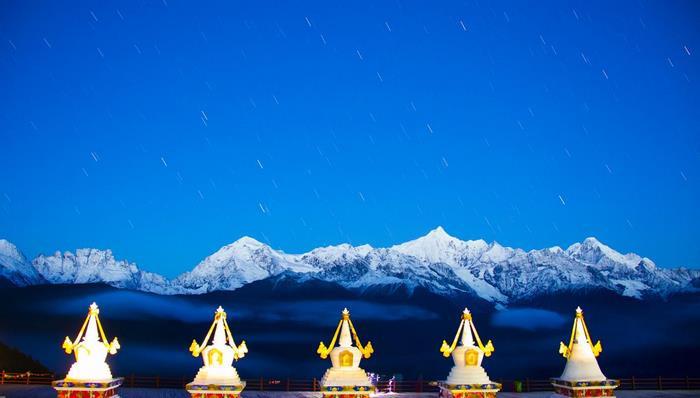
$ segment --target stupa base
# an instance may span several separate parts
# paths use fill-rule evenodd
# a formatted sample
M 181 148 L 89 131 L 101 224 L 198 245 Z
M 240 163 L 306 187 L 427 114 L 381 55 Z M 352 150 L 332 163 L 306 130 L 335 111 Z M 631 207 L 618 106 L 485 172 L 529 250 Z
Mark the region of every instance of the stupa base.
M 551 380 L 555 392 L 551 397 L 569 397 L 574 398 L 597 397 L 615 397 L 613 390 L 619 386 L 619 380 L 587 381 L 568 381 L 555 378 Z
M 117 392 L 117 388 L 121 386 L 124 378 L 116 378 L 106 381 L 80 381 L 65 379 L 52 382 L 52 386 L 57 392 L 57 398 L 119 398 Z
M 444 382 L 440 382 L 438 385 L 440 389 L 439 394 L 439 398 L 495 398 L 498 391 L 500 391 L 502 386 L 498 383 L 476 384 L 448 384 Z
M 241 384 L 210 384 L 194 383 L 194 382 L 186 385 L 186 389 L 192 398 L 238 398 L 245 386 L 245 382 L 241 382 Z
M 355 385 L 345 386 L 325 385 L 321 385 L 320 389 L 324 398 L 368 398 L 376 391 L 376 387 L 371 385 Z

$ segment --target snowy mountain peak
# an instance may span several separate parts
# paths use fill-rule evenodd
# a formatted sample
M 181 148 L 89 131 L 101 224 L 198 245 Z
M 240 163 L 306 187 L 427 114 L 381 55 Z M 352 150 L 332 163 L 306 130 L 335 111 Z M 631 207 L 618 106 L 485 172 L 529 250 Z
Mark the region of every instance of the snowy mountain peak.
M 638 264 L 638 266 L 642 266 L 649 270 L 653 270 L 656 268 L 656 264 L 650 259 L 644 256 Z
M 433 263 L 443 263 L 454 266 L 459 265 L 467 257 L 473 258 L 479 256 L 488 249 L 489 245 L 483 240 L 475 240 L 463 241 L 448 234 L 442 227 L 438 226 L 426 235 L 411 241 L 391 247 L 390 249 L 404 254 L 413 256 L 419 259 Z
M 22 252 L 12 243 L 5 239 L 0 239 L 0 281 L 4 279 L 17 286 L 23 286 L 46 282 L 39 273 L 31 266 Z
M 612 258 L 612 257 L 619 258 L 623 257 L 623 255 L 603 243 L 595 237 L 586 237 L 581 244 L 582 247 L 589 250 L 599 250 L 606 255 Z
M 251 282 L 279 274 L 287 270 L 295 272 L 310 272 L 311 266 L 295 261 L 295 256 L 287 255 L 280 251 L 276 251 L 265 244 L 246 236 L 220 249 L 200 262 L 192 271 L 185 273 L 176 278 L 175 283 L 185 289 L 198 292 L 204 292 L 214 290 L 232 290 Z
M 367 244 L 363 244 L 365 245 L 362 245 L 355 247 L 355 251 L 356 250 L 363 255 L 366 255 L 374 249 L 371 245 Z
M 449 235 L 442 227 L 438 226 L 438 227 L 430 231 L 425 235 L 418 238 L 392 247 L 392 249 L 400 250 L 402 249 L 415 251 L 416 250 L 443 247 L 452 243 L 461 241 Z
M 320 264 L 324 264 L 328 265 L 338 263 L 347 263 L 360 261 L 375 249 L 366 244 L 356 247 L 346 243 L 337 245 L 322 247 L 314 249 L 309 252 L 294 257 L 296 262 L 307 263 L 317 266 Z
M 478 260 L 485 262 L 497 263 L 505 261 L 514 255 L 514 249 L 500 245 L 498 242 L 495 241 L 488 245 L 487 251 L 486 249 Z
M 455 238 L 448 234 L 442 226 L 438 226 L 431 231 L 430 230 L 426 236 L 435 239 L 440 240 L 444 240 L 455 239 Z
M 567 249 L 567 253 L 574 258 L 589 264 L 604 267 L 614 264 L 622 264 L 634 269 L 643 259 L 635 253 L 622 254 L 604 244 L 594 237 L 588 237 L 581 243 L 576 243 L 572 245 Z
M 21 251 L 12 243 L 5 239 L 0 239 L 0 256 L 4 256 L 21 262 L 25 262 L 27 261 L 25 257 Z
M 47 280 L 52 283 L 68 283 L 72 284 L 91 283 L 107 283 L 116 287 L 167 293 L 171 292 L 170 282 L 160 275 L 142 271 L 134 264 L 124 260 L 116 260 L 111 250 L 103 250 L 86 248 L 76 250 L 74 255 L 70 250 L 63 253 L 58 251 L 51 256 L 39 255 L 32 262 L 33 268 Z
M 244 255 L 249 256 L 254 255 L 251 253 L 260 252 L 264 252 L 269 253 L 273 252 L 272 248 L 265 244 L 256 240 L 256 239 L 248 237 L 244 237 L 222 247 L 211 255 L 208 257 L 213 259 L 221 257 L 227 258 L 233 255 L 240 257 Z
M 550 253 L 557 254 L 563 253 L 565 251 L 559 246 L 552 246 L 547 249 Z
M 604 246 L 605 248 L 606 246 L 596 238 L 594 237 L 588 237 L 584 239 L 583 243 L 590 246 L 597 247 Z
M 269 247 L 269 246 L 259 241 L 254 238 L 248 236 L 244 236 L 230 244 L 224 247 L 235 247 L 233 248 L 247 247 L 258 248 Z

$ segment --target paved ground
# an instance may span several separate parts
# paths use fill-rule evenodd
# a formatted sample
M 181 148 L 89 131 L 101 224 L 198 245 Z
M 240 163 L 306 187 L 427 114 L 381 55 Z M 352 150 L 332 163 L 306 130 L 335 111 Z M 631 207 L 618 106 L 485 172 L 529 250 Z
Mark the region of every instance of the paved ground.
M 0 398 L 56 398 L 56 392 L 49 386 L 0 385 Z M 185 390 L 169 389 L 120 388 L 119 392 L 120 398 L 190 398 Z M 628 391 L 622 390 L 616 392 L 616 398 L 700 398 L 700 390 L 690 391 L 677 390 L 673 391 Z M 320 398 L 320 393 L 306 392 L 268 392 L 244 391 L 241 398 Z M 498 398 L 549 398 L 552 392 L 537 392 L 535 393 L 499 393 Z M 435 398 L 438 394 L 426 393 L 408 393 L 406 394 L 382 394 L 377 397 L 393 398 Z

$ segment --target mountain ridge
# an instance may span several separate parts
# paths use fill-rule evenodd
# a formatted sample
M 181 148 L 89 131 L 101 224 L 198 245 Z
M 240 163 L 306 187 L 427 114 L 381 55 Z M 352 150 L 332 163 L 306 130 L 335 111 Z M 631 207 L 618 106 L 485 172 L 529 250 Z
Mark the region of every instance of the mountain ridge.
M 652 260 L 633 253 L 621 254 L 593 237 L 589 237 L 564 249 L 558 246 L 527 251 L 481 240 L 461 240 L 448 234 L 442 227 L 437 227 L 422 237 L 386 248 L 374 248 L 368 245 L 354 246 L 346 243 L 316 248 L 303 254 L 287 254 L 246 235 L 206 257 L 191 270 L 171 279 L 138 268 L 134 263 L 115 259 L 111 250 L 83 249 L 38 256 L 30 263 L 14 245 L 5 240 L 0 240 L 0 275 L 16 286 L 49 283 L 106 283 L 116 287 L 162 294 L 197 294 L 220 290 L 235 290 L 247 284 L 285 273 L 296 274 L 337 283 L 346 288 L 360 291 L 390 289 L 401 286 L 410 292 L 419 287 L 444 296 L 468 294 L 499 305 L 513 300 L 547 292 L 593 288 L 608 289 L 621 295 L 642 299 L 648 296 L 664 296 L 676 291 L 695 290 L 699 286 L 700 270 L 658 268 Z

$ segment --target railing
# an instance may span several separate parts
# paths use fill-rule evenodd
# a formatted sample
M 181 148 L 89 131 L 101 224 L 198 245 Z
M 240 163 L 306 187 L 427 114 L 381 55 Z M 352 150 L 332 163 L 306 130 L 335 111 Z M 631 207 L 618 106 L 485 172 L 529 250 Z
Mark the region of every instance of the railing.
M 494 380 L 502 385 L 502 391 L 507 392 L 528 392 L 549 391 L 553 391 L 552 385 L 550 380 L 538 379 L 532 379 L 527 378 L 519 380 Z
M 319 381 L 315 378 L 310 380 L 306 379 L 270 379 L 259 378 L 255 379 L 246 379 L 246 390 L 253 391 L 320 391 Z
M 680 378 L 662 377 L 642 378 L 633 377 L 618 379 L 620 383 L 619 389 L 626 390 L 700 390 L 700 378 L 684 377 Z M 551 384 L 549 380 L 533 379 L 523 379 L 521 380 L 497 380 L 502 386 L 502 391 L 507 392 L 527 392 L 548 391 L 552 390 Z
M 50 385 L 55 379 L 54 374 L 50 373 L 35 373 L 31 372 L 17 373 L 11 373 L 3 371 L 0 374 L 0 384 L 21 384 L 44 385 Z
M 682 377 L 684 378 L 665 378 L 661 377 L 651 378 L 638 378 L 633 377 L 629 378 L 620 379 L 621 385 L 619 388 L 627 390 L 696 390 L 700 389 L 700 378 Z
M 633 377 L 620 379 L 620 389 L 627 390 L 700 390 L 700 378 L 694 377 L 664 377 L 642 378 Z M 246 390 L 251 391 L 320 391 L 319 379 L 268 379 L 262 378 L 246 379 Z M 163 388 L 182 389 L 192 380 L 191 376 L 174 377 L 146 376 L 129 375 L 124 378 L 123 387 L 156 388 Z M 437 382 L 425 380 L 407 380 L 387 381 L 383 380 L 377 383 L 377 390 L 383 392 L 409 393 L 438 392 Z M 519 380 L 498 379 L 494 380 L 502 385 L 502 392 L 524 392 L 553 391 L 550 380 L 524 378 Z M 56 379 L 55 375 L 50 373 L 36 373 L 30 372 L 16 373 L 1 371 L 0 376 L 0 384 L 16 384 L 49 385 Z

